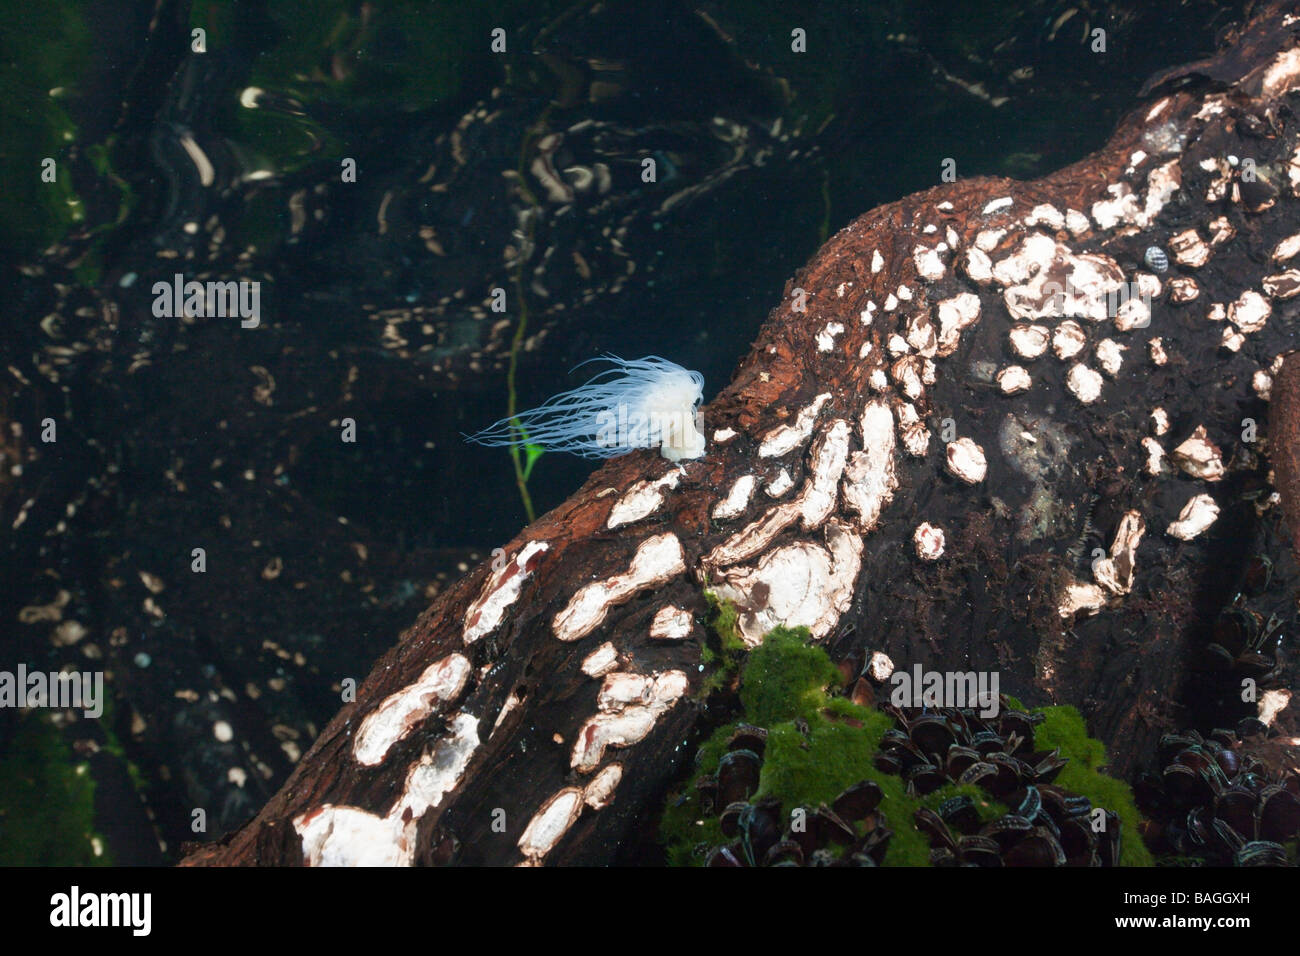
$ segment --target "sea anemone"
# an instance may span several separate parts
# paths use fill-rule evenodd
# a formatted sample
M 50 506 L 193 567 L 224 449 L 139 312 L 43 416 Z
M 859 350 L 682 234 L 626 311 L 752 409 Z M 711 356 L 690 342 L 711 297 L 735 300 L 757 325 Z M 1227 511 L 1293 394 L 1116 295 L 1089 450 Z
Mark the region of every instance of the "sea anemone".
M 639 448 L 659 447 L 664 458 L 674 461 L 699 458 L 704 454 L 705 440 L 698 423 L 698 408 L 703 398 L 703 376 L 656 355 L 629 361 L 607 354 L 584 363 L 603 360 L 612 366 L 577 388 L 556 395 L 539 406 L 502 419 L 466 439 L 490 447 L 538 446 L 547 451 L 563 451 L 591 459 L 613 458 Z

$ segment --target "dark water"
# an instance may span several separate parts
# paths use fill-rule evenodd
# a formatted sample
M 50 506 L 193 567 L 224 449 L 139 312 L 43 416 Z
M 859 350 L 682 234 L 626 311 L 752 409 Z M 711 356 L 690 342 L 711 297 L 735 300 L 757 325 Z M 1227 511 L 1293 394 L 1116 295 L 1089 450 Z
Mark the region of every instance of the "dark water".
M 578 383 L 568 370 L 598 353 L 664 355 L 706 375 L 706 400 L 725 384 L 790 274 L 833 232 L 873 206 L 937 184 L 946 159 L 960 175 L 1040 176 L 1097 149 L 1144 79 L 1158 68 L 1206 55 L 1241 5 L 1204 3 L 712 3 L 83 3 L 7 4 L 6 21 L 26 24 L 0 38 L 4 91 L 0 253 L 6 304 L 0 396 L 3 668 L 72 666 L 106 672 L 113 702 L 102 720 L 46 725 L 39 715 L 0 710 L 8 802 L 0 819 L 0 861 L 174 860 L 181 840 L 214 838 L 256 813 L 339 705 L 338 681 L 360 677 L 434 595 L 527 522 L 510 457 L 459 438 L 507 413 L 511 385 L 522 408 Z M 186 279 L 260 283 L 259 326 L 244 330 L 237 317 L 157 317 L 153 284 Z M 538 515 L 566 498 L 592 468 L 581 460 L 545 454 L 527 484 Z M 31 788 L 63 794 L 33 829 Z M 84 761 L 97 785 L 93 802 L 68 772 Z M 806 30 L 807 53 L 791 51 L 793 29 Z M 505 290 L 505 312 L 491 311 L 493 289 Z M 40 179 L 45 158 L 55 159 L 56 181 Z M 206 811 L 206 831 L 191 829 L 195 808 Z M 505 52 L 491 50 L 496 27 L 505 29 Z M 656 181 L 641 178 L 645 158 L 655 159 Z M 40 440 L 49 419 L 58 441 Z M 350 418 L 357 440 L 339 438 Z

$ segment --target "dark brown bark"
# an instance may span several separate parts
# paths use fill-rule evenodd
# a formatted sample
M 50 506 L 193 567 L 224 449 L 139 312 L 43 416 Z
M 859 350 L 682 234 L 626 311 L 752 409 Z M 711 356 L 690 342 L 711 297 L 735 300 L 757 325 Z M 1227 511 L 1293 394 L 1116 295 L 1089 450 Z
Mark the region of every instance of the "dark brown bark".
M 1294 545 L 1300 548 L 1300 354 L 1292 353 L 1284 362 L 1275 382 L 1270 432 L 1271 457 L 1276 471 L 1275 482 L 1282 499 L 1282 505 Z
M 195 850 L 187 864 L 288 864 L 304 862 L 610 863 L 647 830 L 699 732 L 718 720 L 729 694 L 701 701 L 706 585 L 737 601 L 752 637 L 774 622 L 806 625 L 835 658 L 856 665 L 882 650 L 900 667 L 999 670 L 1002 690 L 1033 703 L 1075 703 L 1110 749 L 1116 773 L 1139 767 L 1160 733 L 1228 707 L 1231 676 L 1201 676 L 1193 650 L 1251 554 L 1272 555 L 1278 580 L 1294 585 L 1297 572 L 1277 534 L 1278 513 L 1251 485 L 1266 468 L 1242 422 L 1260 418 L 1276 357 L 1290 347 L 1296 314 L 1284 263 L 1269 260 L 1280 239 L 1300 230 L 1296 209 L 1297 123 L 1289 90 L 1300 87 L 1292 3 L 1268 7 L 1213 60 L 1159 77 L 1102 151 L 1039 182 L 969 178 L 870 211 L 833 237 L 790 283 L 732 382 L 704 412 L 709 452 L 680 469 L 647 450 L 608 462 L 571 499 L 512 540 L 499 567 L 480 566 L 431 606 L 376 667 L 257 818 L 221 844 Z M 1032 324 L 1061 329 L 1041 280 L 1084 285 L 1090 269 L 1131 281 L 1144 272 L 1160 280 L 1149 323 L 1077 319 L 1088 343 L 1075 360 L 1017 358 L 1007 345 L 1014 306 Z M 987 458 L 987 473 L 969 485 L 945 467 L 948 438 L 971 439 Z M 1196 494 L 1209 494 L 1220 511 L 1212 528 L 1183 542 L 1168 530 Z M 1112 548 L 1125 515 L 1134 511 L 1145 525 L 1128 594 L 1122 548 Z M 1227 472 L 1172 454 L 1201 427 Z M 1101 375 L 1098 399 L 1080 400 L 1092 377 L 1072 367 L 1103 368 L 1109 340 L 1126 348 L 1118 371 Z M 912 535 L 924 521 L 944 530 L 944 557 L 920 559 Z M 888 458 L 898 484 L 875 518 L 873 467 Z M 1014 364 L 1029 370 L 1031 388 L 1004 396 L 991 375 Z M 1099 545 L 1115 562 L 1120 589 L 1102 587 L 1091 549 Z M 971 301 L 980 314 L 953 342 L 941 327 Z M 1154 438 L 1167 457 L 1160 474 L 1147 474 L 1142 437 Z M 653 621 L 681 609 L 685 636 L 657 636 Z M 756 486 L 731 513 L 717 507 L 746 475 Z M 1143 257 L 1153 245 L 1168 253 L 1170 271 L 1155 274 Z M 1059 244 L 1044 257 L 1022 243 L 1032 235 Z M 918 428 L 931 433 L 921 455 L 905 449 Z M 1165 408 L 1172 428 L 1157 436 L 1149 415 Z M 637 501 L 645 501 L 644 516 L 609 525 Z M 1060 612 L 1072 592 L 1088 607 Z M 1259 327 L 1259 302 L 1272 310 Z

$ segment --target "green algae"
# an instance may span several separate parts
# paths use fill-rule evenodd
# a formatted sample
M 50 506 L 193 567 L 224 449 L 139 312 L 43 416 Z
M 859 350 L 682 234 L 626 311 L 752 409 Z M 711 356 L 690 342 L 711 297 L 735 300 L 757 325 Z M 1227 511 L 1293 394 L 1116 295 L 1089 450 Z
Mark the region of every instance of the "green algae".
M 0 172 L 6 187 L 0 194 L 0 212 L 6 227 L 0 238 L 0 250 L 27 255 L 50 243 L 85 219 L 85 205 L 73 180 L 68 151 L 79 130 L 68 105 L 69 96 L 80 89 L 92 57 L 92 34 L 77 5 L 61 0 L 40 4 L 5 4 L 4 19 L 12 27 L 0 35 L 0 119 L 6 132 L 0 148 Z M 44 161 L 55 160 L 53 183 L 43 180 Z
M 740 635 L 738 610 L 732 602 L 707 589 L 703 593 L 708 609 L 706 619 L 707 627 L 706 638 L 701 650 L 701 660 L 710 670 L 702 684 L 699 696 L 703 700 L 727 686 L 736 678 L 748 647 Z
M 106 854 L 97 856 L 91 844 L 94 833 L 94 783 L 87 763 L 76 758 L 58 730 L 43 712 L 26 715 L 0 761 L 0 866 L 101 866 L 110 864 Z

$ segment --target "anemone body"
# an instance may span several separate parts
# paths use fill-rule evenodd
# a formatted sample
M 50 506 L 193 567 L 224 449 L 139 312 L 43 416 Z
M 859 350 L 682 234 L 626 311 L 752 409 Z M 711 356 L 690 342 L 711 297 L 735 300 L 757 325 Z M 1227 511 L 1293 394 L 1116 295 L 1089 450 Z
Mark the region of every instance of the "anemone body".
M 615 457 L 639 448 L 659 448 L 664 458 L 675 461 L 702 457 L 706 444 L 697 424 L 698 409 L 703 397 L 703 376 L 656 355 L 629 361 L 608 354 L 588 362 L 607 362 L 611 366 L 581 386 L 556 395 L 539 406 L 500 420 L 466 439 L 490 447 L 536 445 L 548 451 L 563 451 L 591 459 Z

